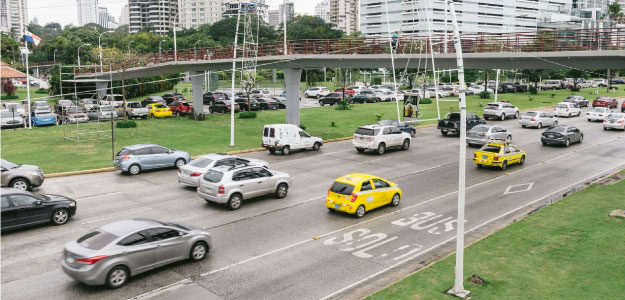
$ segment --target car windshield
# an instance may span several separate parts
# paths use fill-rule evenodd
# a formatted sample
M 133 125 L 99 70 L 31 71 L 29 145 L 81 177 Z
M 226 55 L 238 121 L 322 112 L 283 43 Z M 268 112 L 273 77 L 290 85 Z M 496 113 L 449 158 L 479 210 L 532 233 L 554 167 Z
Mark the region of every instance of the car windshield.
M 49 106 L 47 102 L 37 102 L 36 101 L 35 106 L 41 107 L 45 107 Z
M 9 110 L 13 107 L 15 107 L 15 109 L 20 109 L 21 107 L 21 105 L 17 103 L 9 103 L 5 105 L 8 110 L 9 108 Z
M 347 195 L 351 195 L 354 189 L 354 185 L 338 182 L 334 182 L 330 189 L 333 192 L 338 194 Z
M 223 177 L 223 173 L 215 170 L 209 170 L 203 177 L 203 179 L 207 181 L 212 183 L 216 183 L 220 182 Z
M 132 155 L 134 152 L 135 151 L 125 148 L 124 148 L 118 152 L 117 155 L 118 156 L 128 155 Z
M 625 114 L 621 114 L 620 113 L 616 114 L 610 114 L 605 118 L 617 119 L 621 119 L 625 118 Z
M 71 105 L 72 103 L 72 101 L 70 100 L 59 100 L 58 103 L 60 105 Z
M 524 114 L 524 116 L 533 117 L 538 115 L 538 113 L 536 112 L 528 112 Z
M 203 168 L 207 166 L 211 163 L 213 162 L 213 160 L 205 158 L 198 158 L 194 160 L 192 160 L 189 164 L 189 165 L 194 167 Z
M 568 108 L 568 105 L 564 103 L 560 103 L 555 106 L 558 108 Z
M 486 145 L 481 150 L 481 151 L 486 152 L 499 153 L 501 149 L 501 147 L 500 146 Z
M 566 128 L 558 126 L 552 126 L 554 127 L 550 127 L 546 132 L 564 132 Z
M 157 104 L 159 105 L 154 105 L 154 108 L 166 108 L 168 107 L 162 104 Z
M 99 250 L 109 244 L 113 241 L 118 238 L 118 236 L 108 232 L 102 231 L 93 231 L 93 232 L 86 234 L 79 238 L 76 242 L 80 245 L 86 248 L 94 250 Z
M 604 108 L 598 107 L 594 107 L 592 111 L 597 112 L 604 112 L 607 110 Z
M 459 121 L 460 119 L 460 114 L 458 113 L 449 113 L 446 118 L 447 119 L 453 121 Z
M 487 104 L 485 108 L 486 109 L 498 109 L 499 107 L 499 105 L 497 104 Z
M 489 128 L 490 127 L 479 125 L 474 127 L 469 131 L 478 132 L 488 132 Z
M 81 108 L 80 107 L 72 106 L 67 109 L 67 112 L 72 113 L 81 113 L 83 112 Z
M 355 134 L 371 136 L 376 136 L 379 130 L 380 129 L 376 129 L 359 127 L 356 131 Z
M 8 111 L 4 110 L 6 111 L 1 111 L 0 116 L 2 118 L 12 118 L 14 116 L 19 116 L 19 114 L 16 114 L 10 111 Z

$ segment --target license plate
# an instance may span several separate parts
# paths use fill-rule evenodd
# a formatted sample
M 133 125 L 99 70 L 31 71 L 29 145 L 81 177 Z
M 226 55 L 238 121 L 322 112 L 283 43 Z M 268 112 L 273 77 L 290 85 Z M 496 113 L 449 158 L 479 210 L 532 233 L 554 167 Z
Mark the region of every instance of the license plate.
M 335 207 L 335 209 L 341 209 L 341 205 L 340 204 L 336 204 Z
M 482 155 L 482 156 L 483 159 L 487 159 L 489 157 L 486 155 Z

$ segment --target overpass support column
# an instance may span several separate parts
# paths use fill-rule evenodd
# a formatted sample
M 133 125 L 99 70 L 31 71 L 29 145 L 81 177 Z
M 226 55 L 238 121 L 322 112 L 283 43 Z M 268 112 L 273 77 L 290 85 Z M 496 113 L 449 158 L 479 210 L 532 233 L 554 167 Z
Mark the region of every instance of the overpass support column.
M 190 72 L 193 94 L 192 92 L 193 101 L 194 113 L 194 117 L 197 121 L 199 115 L 203 114 L 203 93 L 204 71 L 192 71 Z
M 104 99 L 104 98 L 107 93 L 107 91 L 109 83 L 113 84 L 111 83 L 113 82 L 104 81 L 106 82 L 96 82 L 96 88 L 99 99 Z
M 300 126 L 300 84 L 302 69 L 298 68 L 294 69 L 283 69 L 284 74 L 286 90 L 286 123 Z

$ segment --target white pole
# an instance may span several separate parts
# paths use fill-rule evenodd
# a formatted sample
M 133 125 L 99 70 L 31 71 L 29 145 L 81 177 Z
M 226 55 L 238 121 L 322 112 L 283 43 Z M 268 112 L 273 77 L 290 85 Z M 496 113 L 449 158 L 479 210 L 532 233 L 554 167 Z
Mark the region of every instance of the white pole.
M 443 28 L 444 32 L 444 44 L 443 52 L 446 53 L 448 52 L 448 35 L 447 31 L 448 15 L 448 10 L 449 8 L 447 2 L 445 2 L 445 6 L 444 7 L 445 11 L 444 18 L 444 24 Z M 439 118 L 440 120 L 440 115 Z
M 176 30 L 176 20 L 179 14 L 174 15 L 173 26 L 174 44 L 174 56 L 176 63 L 177 61 L 177 47 Z
M 499 81 L 500 69 L 496 69 L 496 81 L 494 93 L 495 93 L 495 99 L 494 97 L 495 102 L 498 102 L 498 89 Z
M 433 48 L 432 41 L 431 36 L 432 38 L 431 31 L 429 37 L 429 42 L 431 57 L 432 67 L 434 79 L 436 104 L 437 110 L 437 118 L 439 119 L 441 118 L 440 113 L 439 99 L 438 86 L 439 81 L 438 80 L 438 76 L 436 71 L 435 64 Z M 424 76 L 426 76 L 426 72 L 424 72 Z
M 237 13 L 237 20 L 235 33 L 235 37 L 233 49 L 232 71 L 231 98 L 231 121 L 230 119 L 231 134 L 230 147 L 235 147 L 234 136 L 234 121 L 235 99 L 235 82 L 236 64 L 236 60 L 237 52 L 236 54 L 238 43 L 238 36 L 240 17 L 240 13 L 242 8 L 241 5 L 241 1 L 239 0 L 239 5 Z
M 388 8 L 388 0 L 386 0 L 385 3 L 385 7 L 387 22 L 387 28 L 389 40 L 389 46 L 391 57 L 391 61 L 393 77 L 394 89 L 394 93 L 398 93 L 398 88 L 396 80 L 394 54 L 392 43 L 392 39 L 390 27 L 390 24 Z M 395 96 L 397 114 L 397 118 L 398 122 L 401 122 L 401 118 L 399 106 L 399 101 L 397 96 Z M 399 49 L 399 36 L 396 45 L 397 49 Z
M 469 294 L 469 291 L 465 290 L 463 284 L 464 237 L 464 229 L 465 191 L 466 148 L 466 85 L 464 77 L 464 70 L 461 44 L 456 14 L 453 0 L 447 0 L 449 6 L 452 19 L 454 42 L 456 53 L 458 73 L 458 77 L 460 86 L 459 96 L 460 120 L 459 162 L 458 206 L 457 227 L 456 250 L 456 256 L 455 279 L 454 287 L 447 292 L 450 294 L 464 298 Z
M 101 39 L 102 35 L 106 33 L 111 33 L 115 31 L 105 31 L 100 34 L 98 39 L 99 53 L 100 65 L 101 73 L 103 73 L 103 66 L 102 59 L 103 61 L 102 52 Z
M 26 67 L 26 79 L 27 91 L 28 111 L 28 116 L 29 114 L 28 121 L 28 129 L 32 129 L 31 103 L 30 90 L 29 69 L 29 56 L 28 43 L 29 42 L 25 41 L 25 47 L 26 51 L 25 55 Z
M 287 5 L 287 0 L 284 0 L 283 7 L 283 33 L 284 37 L 283 48 L 283 55 L 287 55 L 287 30 L 286 21 L 287 23 L 286 16 L 286 8 L 287 10 L 286 3 Z M 258 12 L 258 7 L 257 10 Z

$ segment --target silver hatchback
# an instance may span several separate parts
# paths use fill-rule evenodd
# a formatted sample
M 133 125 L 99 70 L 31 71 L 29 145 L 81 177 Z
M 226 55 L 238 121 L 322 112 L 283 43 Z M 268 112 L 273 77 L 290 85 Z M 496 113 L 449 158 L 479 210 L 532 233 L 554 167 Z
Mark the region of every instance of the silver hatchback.
M 477 125 L 467 132 L 467 136 L 466 141 L 469 146 L 486 145 L 489 141 L 494 140 L 505 140 L 508 142 L 510 142 L 512 138 L 512 133 L 498 126 L 488 125 Z
M 63 255 L 60 262 L 64 272 L 76 280 L 89 285 L 106 285 L 110 288 L 118 288 L 124 285 L 130 277 L 176 261 L 188 259 L 192 261 L 199 261 L 204 259 L 212 247 L 211 238 L 208 232 L 196 227 L 175 223 L 169 223 L 148 219 L 137 218 L 119 221 L 105 225 L 65 245 Z

